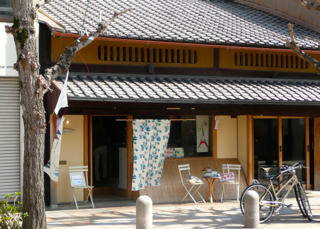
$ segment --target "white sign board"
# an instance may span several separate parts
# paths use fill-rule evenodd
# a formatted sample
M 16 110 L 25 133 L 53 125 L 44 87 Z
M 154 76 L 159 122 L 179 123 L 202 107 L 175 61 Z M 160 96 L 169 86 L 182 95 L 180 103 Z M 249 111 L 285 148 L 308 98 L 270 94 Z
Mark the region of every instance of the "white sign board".
M 82 172 L 78 172 L 76 173 L 69 173 L 70 177 L 71 185 L 71 187 L 84 186 L 86 186 L 85 178 L 84 177 L 84 173 Z

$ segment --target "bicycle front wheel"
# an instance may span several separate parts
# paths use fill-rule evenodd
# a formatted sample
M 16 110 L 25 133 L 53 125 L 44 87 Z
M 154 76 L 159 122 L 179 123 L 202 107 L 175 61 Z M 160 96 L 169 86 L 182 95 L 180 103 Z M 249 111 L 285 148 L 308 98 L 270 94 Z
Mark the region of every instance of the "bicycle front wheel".
M 307 217 L 305 210 L 303 206 L 302 201 L 300 195 L 299 188 L 298 190 L 298 185 L 295 185 L 294 188 L 296 198 L 299 208 L 301 212 L 304 217 Z
M 307 197 L 304 189 L 300 183 L 298 183 L 295 187 L 295 192 L 297 201 L 301 212 L 304 216 L 304 217 L 308 217 L 309 220 L 312 221 L 312 211 L 310 205 L 310 204 Z
M 249 190 L 253 190 L 257 192 L 259 196 L 259 212 L 260 216 L 259 220 L 261 224 L 267 221 L 272 215 L 274 211 L 275 206 L 266 205 L 265 203 L 268 202 L 272 203 L 275 199 L 274 194 L 270 191 L 266 185 L 258 184 L 254 184 L 249 186 L 243 191 L 243 192 L 240 199 L 240 208 L 243 215 L 244 215 L 244 198 L 247 193 Z M 265 202 L 263 204 L 261 201 Z

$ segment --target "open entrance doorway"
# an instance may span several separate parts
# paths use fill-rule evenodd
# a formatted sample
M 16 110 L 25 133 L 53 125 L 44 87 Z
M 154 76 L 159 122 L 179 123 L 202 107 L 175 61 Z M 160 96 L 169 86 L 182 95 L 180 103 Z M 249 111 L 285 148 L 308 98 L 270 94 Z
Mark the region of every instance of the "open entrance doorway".
M 264 174 L 258 169 L 261 167 L 270 167 L 276 169 L 283 165 L 290 165 L 301 161 L 305 161 L 306 166 L 310 168 L 310 160 L 313 155 L 311 147 L 313 140 L 313 135 L 310 134 L 310 118 L 304 117 L 268 117 L 270 118 L 262 117 L 254 117 L 254 178 L 259 180 L 260 183 L 268 183 L 262 179 Z M 313 183 L 311 174 L 313 174 L 313 167 L 310 169 L 302 169 L 296 170 L 297 175 L 301 183 L 303 183 L 309 190 Z M 271 169 L 270 174 L 275 174 L 278 172 Z
M 112 200 L 123 199 L 127 197 L 127 141 L 126 122 L 119 122 L 116 120 L 126 118 L 126 116 L 91 116 L 90 119 L 91 128 L 90 135 L 90 151 L 89 155 L 91 178 L 91 184 L 95 187 L 93 191 L 93 198 L 95 201 L 100 200 Z

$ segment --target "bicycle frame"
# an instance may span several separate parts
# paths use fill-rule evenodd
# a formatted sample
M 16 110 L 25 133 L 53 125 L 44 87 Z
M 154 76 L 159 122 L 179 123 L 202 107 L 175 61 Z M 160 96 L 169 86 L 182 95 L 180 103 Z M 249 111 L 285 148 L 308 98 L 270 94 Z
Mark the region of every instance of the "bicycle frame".
M 291 174 L 291 178 L 287 180 L 288 179 L 285 179 L 279 182 L 276 186 L 278 186 L 282 183 L 285 182 L 285 184 L 277 191 L 276 192 L 275 187 L 272 181 L 273 180 L 269 180 L 270 183 L 268 187 L 268 190 L 272 191 L 277 200 L 281 197 L 278 196 L 287 188 L 289 184 L 293 184 L 291 186 L 286 192 L 285 196 L 283 197 L 281 203 L 280 201 L 273 201 L 275 202 L 267 201 L 262 202 L 266 194 L 266 192 L 261 195 L 260 198 L 261 198 L 260 205 L 271 206 L 276 207 L 281 204 L 282 205 L 283 205 L 285 200 L 289 194 L 292 190 L 294 186 L 295 186 L 299 183 L 298 178 L 296 175 L 297 174 Z

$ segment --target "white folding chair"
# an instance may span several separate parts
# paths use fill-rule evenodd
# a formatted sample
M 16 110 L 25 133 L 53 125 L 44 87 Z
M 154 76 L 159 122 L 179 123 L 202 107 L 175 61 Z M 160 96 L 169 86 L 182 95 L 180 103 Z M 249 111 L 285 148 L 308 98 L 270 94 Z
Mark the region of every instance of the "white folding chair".
M 190 196 L 193 201 L 194 201 L 196 205 L 197 203 L 193 196 L 197 193 L 198 193 L 204 203 L 205 203 L 205 201 L 199 192 L 199 189 L 203 183 L 200 179 L 196 181 L 194 179 L 190 179 L 191 174 L 190 172 L 190 168 L 189 164 L 185 164 L 183 165 L 178 165 L 178 168 L 182 184 L 186 190 L 187 192 L 187 193 L 184 197 L 181 202 L 183 202 L 188 195 Z M 192 196 L 191 192 L 195 186 L 198 186 L 195 191 L 193 195 Z M 187 171 L 188 176 L 182 175 L 181 171 L 186 171 L 185 174 Z M 187 186 L 191 186 L 188 190 Z M 184 178 L 186 179 L 183 179 Z
M 94 209 L 94 205 L 92 195 L 92 188 L 93 190 L 94 186 L 89 186 L 88 183 L 88 166 L 72 166 L 70 167 L 69 168 L 69 174 L 71 185 L 74 201 L 77 209 L 79 208 L 77 207 L 83 207 L 92 206 Z M 85 203 L 87 203 L 90 196 L 91 204 L 92 205 L 82 205 L 78 206 L 78 204 L 76 198 L 76 194 L 78 189 L 88 189 L 88 195 Z
M 227 169 L 228 173 L 229 173 L 233 171 L 237 171 L 238 177 L 235 181 L 231 182 L 222 182 L 222 190 L 221 201 L 222 203 L 224 198 L 225 192 L 225 185 L 236 185 L 237 187 L 237 201 L 239 201 L 239 191 L 240 183 L 241 165 L 239 164 L 222 164 L 222 173 L 224 174 Z M 236 173 L 235 176 L 236 178 Z

